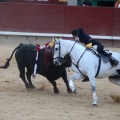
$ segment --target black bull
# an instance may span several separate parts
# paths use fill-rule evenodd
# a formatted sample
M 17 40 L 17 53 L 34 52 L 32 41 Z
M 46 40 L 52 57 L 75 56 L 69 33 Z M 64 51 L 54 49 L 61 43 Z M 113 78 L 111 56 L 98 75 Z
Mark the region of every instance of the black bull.
M 47 78 L 52 85 L 53 85 L 54 89 L 54 93 L 59 93 L 59 91 L 57 87 L 57 85 L 55 81 L 56 80 L 61 77 L 64 81 L 66 85 L 68 93 L 71 93 L 71 90 L 70 90 L 67 78 L 67 75 L 65 67 L 69 67 L 71 64 L 71 59 L 67 57 L 68 58 L 65 63 L 61 66 L 55 66 L 53 63 L 52 52 L 52 50 L 47 48 L 40 51 L 39 50 L 39 54 L 37 64 L 37 71 L 36 73 L 40 74 Z M 32 84 L 31 77 L 33 73 L 34 69 L 35 62 L 36 56 L 36 46 L 31 44 L 21 44 L 15 48 L 12 53 L 9 59 L 7 59 L 7 61 L 4 66 L 1 66 L 0 68 L 8 68 L 10 60 L 11 60 L 14 53 L 16 50 L 15 56 L 18 67 L 20 74 L 19 76 L 23 81 L 27 89 L 32 89 L 36 87 Z M 26 72 L 26 76 L 25 77 L 25 72 Z M 26 67 L 26 71 L 25 70 Z

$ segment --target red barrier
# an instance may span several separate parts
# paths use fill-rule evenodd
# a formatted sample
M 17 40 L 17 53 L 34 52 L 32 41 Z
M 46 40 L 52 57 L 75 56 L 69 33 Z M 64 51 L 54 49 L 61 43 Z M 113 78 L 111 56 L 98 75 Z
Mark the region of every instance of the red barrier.
M 120 36 L 120 8 L 114 8 L 113 22 L 113 36 Z
M 25 32 L 35 32 L 58 33 L 62 33 L 64 30 L 64 8 L 63 6 L 47 5 L 39 5 L 33 4 L 35 5 L 29 4 L 15 4 L 3 3 L 5 4 L 0 4 L 0 10 L 1 8 L 0 17 L 2 22 L 0 24 L 1 28 L 0 31 L 8 31 Z
M 47 0 L 49 1 L 41 0 L 5 0 L 5 2 L 19 3 L 30 3 L 34 4 L 32 3 L 43 4 L 54 4 L 63 5 L 67 5 L 67 2 L 56 0 Z
M 86 32 L 92 35 L 112 35 L 113 21 L 113 8 L 97 7 L 67 7 L 69 6 L 65 7 L 65 33 L 70 33 L 73 28 L 83 27 Z
M 113 36 L 120 36 L 120 10 L 119 8 L 97 7 L 93 7 L 69 6 L 49 5 L 31 4 L 23 3 L 17 4 L 19 3 L 6 3 L 1 2 L 0 5 L 0 31 L 5 31 L 24 32 L 29 32 L 48 33 L 57 33 L 70 34 L 72 29 L 77 29 L 75 28 L 83 27 L 85 31 L 89 34 L 94 35 Z

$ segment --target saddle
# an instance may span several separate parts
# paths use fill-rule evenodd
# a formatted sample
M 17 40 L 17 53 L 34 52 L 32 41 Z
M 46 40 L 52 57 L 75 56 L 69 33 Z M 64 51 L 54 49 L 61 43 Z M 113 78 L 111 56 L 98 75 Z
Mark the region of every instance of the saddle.
M 98 74 L 100 69 L 101 61 L 101 60 L 106 63 L 109 61 L 110 63 L 110 59 L 102 54 L 98 53 L 98 52 L 95 48 L 91 47 L 92 48 L 88 48 L 86 49 L 92 52 L 92 53 L 96 55 L 99 59 L 99 63 L 97 72 L 95 77 L 97 77 Z M 82 81 L 82 82 L 86 82 L 89 81 L 88 77 L 86 75 L 85 77 Z M 108 50 L 105 50 L 105 52 L 106 52 L 110 55 L 112 56 L 112 51 Z M 116 61 L 118 65 L 118 63 L 119 63 L 116 59 L 112 57 L 112 59 Z
M 92 48 L 88 48 L 86 49 L 90 51 L 99 58 L 99 63 L 96 75 L 95 76 L 96 78 L 99 73 L 100 68 L 101 64 L 101 60 L 103 60 L 106 64 L 109 60 L 110 62 L 109 58 L 108 58 L 105 56 L 99 53 L 98 52 L 94 47 L 90 47 Z M 89 80 L 87 76 L 81 81 L 84 82 L 88 82 Z M 112 52 L 108 50 L 106 50 L 104 51 L 112 55 Z
M 102 54 L 101 53 L 97 53 L 99 52 L 93 47 L 89 48 L 86 48 L 89 50 L 98 57 L 101 58 L 102 61 L 106 63 L 109 61 L 110 63 L 110 59 Z M 104 49 L 105 52 L 111 55 L 112 55 L 112 51 L 110 50 L 106 50 Z

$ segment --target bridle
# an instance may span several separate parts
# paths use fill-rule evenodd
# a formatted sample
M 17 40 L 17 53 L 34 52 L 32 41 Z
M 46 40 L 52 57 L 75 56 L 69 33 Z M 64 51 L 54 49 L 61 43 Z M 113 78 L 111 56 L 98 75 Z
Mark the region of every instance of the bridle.
M 74 47 L 76 43 L 76 40 L 74 43 L 70 51 L 66 56 L 68 57 L 65 58 L 61 57 L 60 54 L 61 50 L 60 39 L 58 42 L 54 44 L 54 48 L 55 50 L 55 45 L 58 44 L 59 46 L 58 50 L 59 48 L 59 56 L 55 58 L 53 58 L 53 60 L 58 59 L 59 59 L 60 62 L 62 62 L 62 64 L 65 63 L 70 55 L 70 54 Z M 54 53 L 53 52 L 53 54 L 54 54 Z

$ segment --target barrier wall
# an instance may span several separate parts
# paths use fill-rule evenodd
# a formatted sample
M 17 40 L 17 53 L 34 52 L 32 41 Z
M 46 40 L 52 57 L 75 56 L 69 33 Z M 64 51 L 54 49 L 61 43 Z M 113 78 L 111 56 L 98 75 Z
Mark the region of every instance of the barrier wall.
M 106 35 L 108 36 L 113 34 L 113 10 L 114 10 L 113 8 L 97 7 L 65 7 L 65 33 L 69 33 L 73 28 L 83 27 L 86 32 L 92 35 Z
M 74 29 L 79 27 L 83 27 L 87 33 L 95 35 L 103 35 L 112 36 L 110 35 L 120 36 L 120 26 L 119 28 L 120 22 L 120 9 L 116 8 L 97 7 L 93 7 L 69 6 L 49 5 L 28 4 L 20 3 L 22 4 L 12 3 L 0 3 L 0 31 L 4 31 L 31 32 L 53 33 L 70 33 L 72 29 Z
M 114 8 L 113 12 L 114 10 L 113 19 L 113 36 L 120 36 L 120 8 Z
M 26 32 L 34 32 L 51 33 L 60 33 L 64 32 L 64 6 L 47 5 L 29 4 L 20 4 L 4 3 L 0 3 L 0 31 L 9 31 Z
M 0 31 L 22 32 L 46 33 L 53 33 L 70 34 L 72 29 L 76 29 L 80 27 L 83 27 L 86 32 L 91 35 L 104 36 L 109 36 L 113 37 L 110 39 L 115 39 L 116 36 L 120 36 L 120 10 L 119 8 L 97 7 L 90 7 L 72 6 L 52 5 L 31 4 L 23 3 L 9 3 L 1 2 L 0 5 Z
M 63 5 L 67 5 L 67 2 L 56 0 L 45 0 L 47 1 L 43 0 L 3 0 L 6 2 L 21 3 L 30 3 L 34 4 L 32 3 L 43 4 L 56 4 Z

